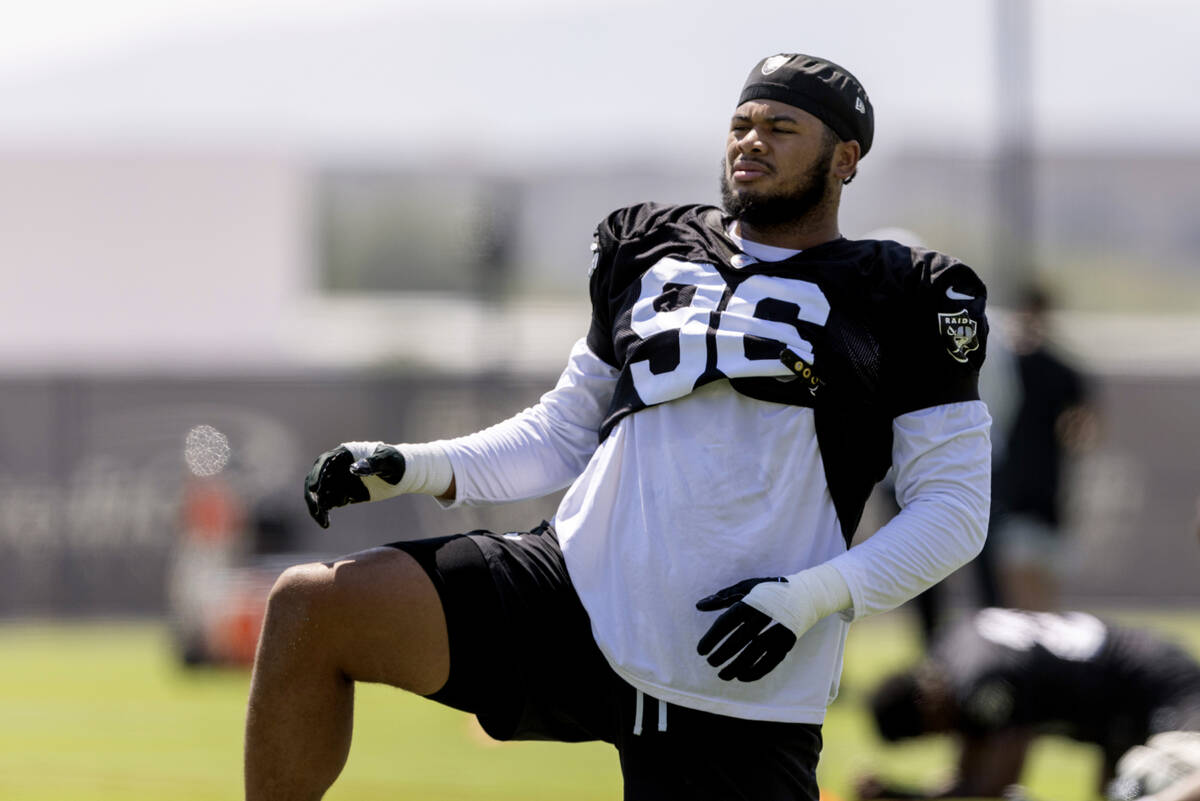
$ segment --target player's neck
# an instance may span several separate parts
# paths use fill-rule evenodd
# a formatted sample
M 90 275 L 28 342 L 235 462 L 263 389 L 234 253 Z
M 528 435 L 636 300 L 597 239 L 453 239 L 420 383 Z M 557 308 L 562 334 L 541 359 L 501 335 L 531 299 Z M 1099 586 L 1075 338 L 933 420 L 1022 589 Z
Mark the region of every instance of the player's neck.
M 737 234 L 747 240 L 769 246 L 799 250 L 810 248 L 838 238 L 840 234 L 837 216 L 833 215 L 809 216 L 796 220 L 770 225 L 755 225 L 742 220 L 737 221 Z

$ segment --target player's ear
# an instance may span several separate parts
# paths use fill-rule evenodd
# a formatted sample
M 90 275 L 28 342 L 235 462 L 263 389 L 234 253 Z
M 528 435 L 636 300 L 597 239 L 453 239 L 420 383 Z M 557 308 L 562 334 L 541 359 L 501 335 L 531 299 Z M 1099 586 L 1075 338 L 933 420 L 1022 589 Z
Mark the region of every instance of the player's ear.
M 831 170 L 835 178 L 843 184 L 848 183 L 857 174 L 857 166 L 861 156 L 861 146 L 857 140 L 839 141 L 835 146 L 831 166 Z

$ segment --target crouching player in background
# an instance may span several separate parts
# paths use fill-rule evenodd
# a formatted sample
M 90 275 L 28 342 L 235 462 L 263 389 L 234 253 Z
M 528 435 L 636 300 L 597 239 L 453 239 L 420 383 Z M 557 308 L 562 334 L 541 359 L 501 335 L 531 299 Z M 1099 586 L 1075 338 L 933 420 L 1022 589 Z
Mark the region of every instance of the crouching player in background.
M 1058 734 L 1099 746 L 1103 758 L 1097 789 L 1114 801 L 1150 797 L 1158 801 L 1200 801 L 1200 663 L 1182 649 L 1147 630 L 1114 626 L 1083 612 L 1042 613 L 988 607 L 949 628 L 934 644 L 927 658 L 915 668 L 887 678 L 874 692 L 870 704 L 880 735 L 889 742 L 929 734 L 953 734 L 959 741 L 958 769 L 947 787 L 926 790 L 896 787 L 873 775 L 859 779 L 858 792 L 860 799 L 1012 796 L 1011 787 L 1019 782 L 1029 746 L 1039 734 Z

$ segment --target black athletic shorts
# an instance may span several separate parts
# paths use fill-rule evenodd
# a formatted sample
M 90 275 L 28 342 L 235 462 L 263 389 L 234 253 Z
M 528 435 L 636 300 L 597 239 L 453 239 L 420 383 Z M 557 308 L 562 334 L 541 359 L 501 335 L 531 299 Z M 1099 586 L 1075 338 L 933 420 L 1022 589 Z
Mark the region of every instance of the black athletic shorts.
M 529 531 L 499 534 L 483 531 L 428 540 L 391 543 L 416 558 L 434 582 L 444 607 L 449 632 L 450 674 L 446 685 L 429 698 L 476 715 L 485 731 L 497 740 L 606 741 L 618 748 L 627 801 L 817 801 L 815 770 L 822 744 L 820 725 L 753 721 L 712 714 L 668 704 L 637 691 L 612 670 L 594 642 L 588 618 L 568 578 L 555 533 L 548 523 Z

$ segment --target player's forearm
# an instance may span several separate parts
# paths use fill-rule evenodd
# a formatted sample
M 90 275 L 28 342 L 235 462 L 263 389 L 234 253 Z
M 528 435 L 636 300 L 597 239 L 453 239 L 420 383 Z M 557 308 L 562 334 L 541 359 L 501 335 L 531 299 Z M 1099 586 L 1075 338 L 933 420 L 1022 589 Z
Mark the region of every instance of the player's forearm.
M 897 418 L 896 427 L 897 498 L 903 510 L 869 539 L 831 561 L 845 579 L 851 591 L 856 618 L 894 608 L 946 577 L 978 554 L 985 540 L 990 501 L 990 419 L 983 404 L 976 402 L 939 407 Z
M 564 486 L 576 476 L 585 462 L 577 455 L 583 448 L 565 447 L 548 432 L 549 426 L 535 407 L 481 432 L 459 438 L 425 443 L 405 443 L 393 444 L 359 441 L 343 443 L 356 460 L 368 457 L 381 446 L 398 452 L 403 458 L 404 467 L 398 480 L 392 481 L 385 475 L 361 475 L 360 479 L 370 494 L 370 500 L 377 501 L 405 494 L 432 495 L 446 506 L 460 502 L 496 502 L 539 496 Z M 460 499 L 460 486 L 467 488 Z
M 484 503 L 508 501 L 541 496 L 566 486 L 581 473 L 598 444 L 598 430 L 606 412 L 615 382 L 615 371 L 593 354 L 581 339 L 573 349 L 567 366 L 554 389 L 543 395 L 538 404 L 488 429 L 441 443 L 453 467 L 457 503 Z
M 586 445 L 557 437 L 539 409 L 535 407 L 481 432 L 447 441 L 444 445 L 456 479 L 456 502 L 471 504 L 505 502 L 541 496 L 566 486 L 580 474 L 595 445 Z
M 788 628 L 798 637 L 827 615 L 848 610 L 857 617 L 893 608 L 937 582 L 975 556 L 983 545 L 989 505 L 990 452 L 987 446 L 988 416 L 981 403 L 953 405 L 898 418 L 899 489 L 907 504 L 901 513 L 867 542 L 827 562 L 774 581 L 759 581 L 741 601 Z

